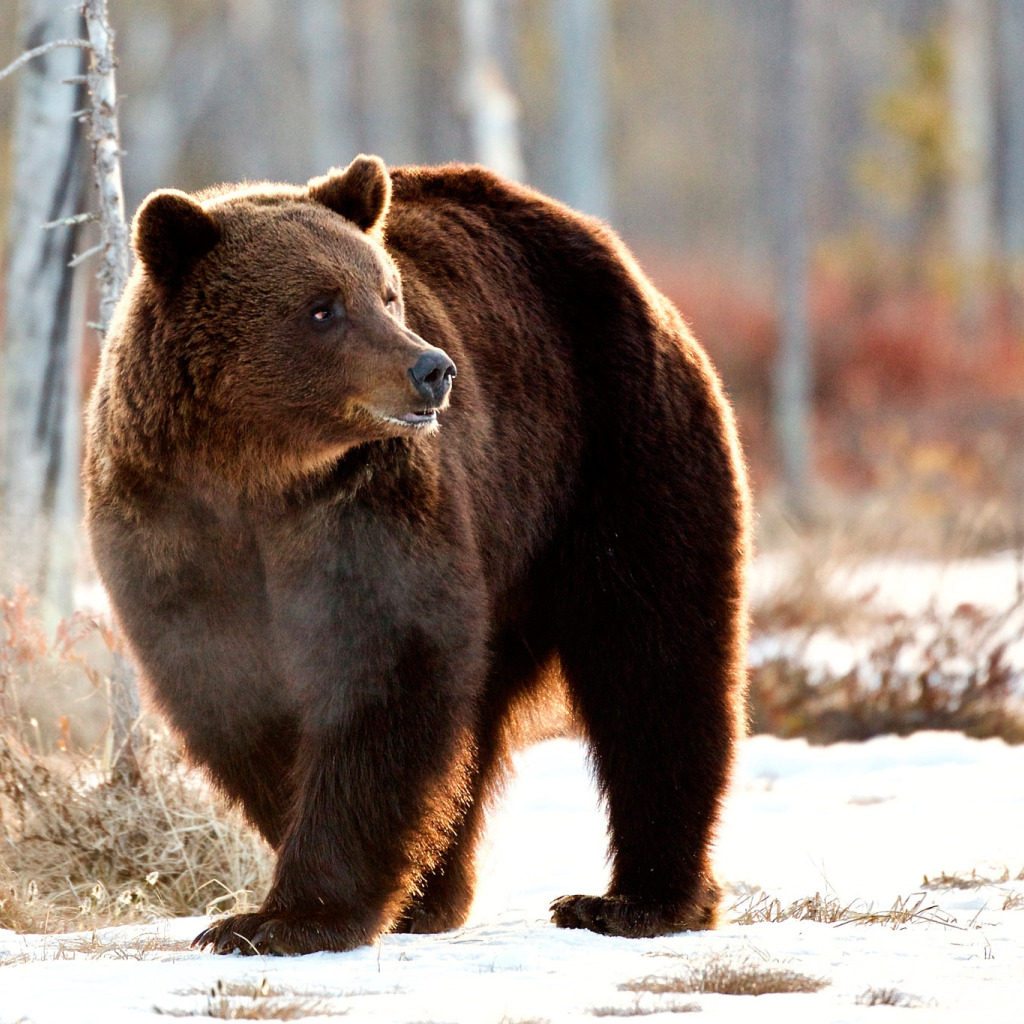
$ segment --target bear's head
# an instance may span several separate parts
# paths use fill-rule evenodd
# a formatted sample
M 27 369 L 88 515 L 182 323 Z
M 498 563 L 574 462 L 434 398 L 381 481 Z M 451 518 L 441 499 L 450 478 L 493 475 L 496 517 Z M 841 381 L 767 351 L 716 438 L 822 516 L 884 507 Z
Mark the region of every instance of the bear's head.
M 110 390 L 122 393 L 106 405 L 134 418 L 115 432 L 128 444 L 151 448 L 149 461 L 191 472 L 202 468 L 245 490 L 280 489 L 334 464 L 354 445 L 435 431 L 438 412 L 445 408 L 456 367 L 443 351 L 427 343 L 405 325 L 401 275 L 382 243 L 391 190 L 389 174 L 379 158 L 360 156 L 347 168 L 310 181 L 305 188 L 280 185 L 229 186 L 192 196 L 172 189 L 154 192 L 141 205 L 133 224 L 133 244 L 138 260 L 112 328 L 105 372 Z

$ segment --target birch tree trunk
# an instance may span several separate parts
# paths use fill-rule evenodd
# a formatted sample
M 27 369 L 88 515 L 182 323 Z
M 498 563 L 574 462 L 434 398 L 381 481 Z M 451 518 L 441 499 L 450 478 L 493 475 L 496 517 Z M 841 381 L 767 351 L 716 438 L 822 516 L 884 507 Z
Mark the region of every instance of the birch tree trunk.
M 500 7 L 507 7 L 509 0 L 461 0 L 460 10 L 463 57 L 463 103 L 468 115 L 474 160 L 512 179 L 523 180 L 525 175 L 518 126 L 518 102 L 506 79 L 501 63 L 499 44 L 499 25 L 509 20 L 500 18 Z
M 1017 289 L 1022 290 L 1020 277 L 1024 269 L 1024 0 L 1000 0 L 999 42 L 1000 46 L 1000 72 L 1003 120 L 1002 199 L 1002 241 L 1003 253 L 1013 272 Z
M 114 34 L 108 18 L 107 0 L 86 0 L 83 9 L 91 51 L 87 78 L 90 101 L 88 111 L 89 140 L 92 150 L 92 167 L 97 196 L 101 242 L 97 248 L 101 261 L 97 276 L 100 286 L 100 320 L 97 328 L 105 335 L 115 307 L 127 282 L 129 263 L 128 229 L 125 210 L 120 159 L 120 135 L 115 77 Z
M 958 260 L 962 284 L 961 305 L 962 326 L 968 334 L 979 329 L 985 313 L 984 275 L 993 254 L 994 218 L 994 192 L 992 158 L 995 132 L 992 73 L 993 65 L 988 0 L 950 0 L 950 96 L 954 128 L 954 177 L 950 194 L 950 223 L 953 246 Z
M 91 50 L 87 80 L 89 93 L 88 124 L 94 182 L 96 189 L 101 242 L 97 248 L 101 262 L 97 275 L 100 286 L 100 332 L 106 334 L 115 307 L 126 284 L 129 268 L 128 231 L 125 210 L 120 159 L 120 132 L 115 74 L 114 33 L 109 20 L 107 0 L 85 0 L 83 11 Z M 118 643 L 114 653 L 113 669 L 109 680 L 110 748 L 107 760 L 108 771 L 114 781 L 134 786 L 141 777 L 136 752 L 141 707 L 134 670 Z
M 74 557 L 78 520 L 79 323 L 71 317 L 73 271 L 68 265 L 73 255 L 76 234 L 74 225 L 45 226 L 76 214 L 84 177 L 81 132 L 73 114 L 83 103 L 83 89 L 63 82 L 82 74 L 82 49 L 65 47 L 45 54 L 22 67 L 14 135 L 14 191 L 9 224 L 6 311 L 0 369 L 0 586 L 5 590 L 20 582 L 39 597 L 44 618 L 51 621 L 71 612 Z M 66 0 L 24 0 L 18 34 L 26 49 L 53 39 L 82 37 L 82 19 Z
M 82 318 L 70 316 L 71 268 L 89 256 L 99 255 L 100 331 L 105 333 L 128 274 L 128 236 L 123 196 L 113 41 L 106 0 L 84 0 L 72 22 L 62 21 L 64 0 L 31 0 L 24 9 L 27 51 L 0 74 L 1 78 L 24 66 L 27 78 L 21 98 L 15 148 L 16 181 L 3 369 L 3 403 L 0 409 L 0 521 L 0 543 L 6 542 L 3 565 L 43 598 L 44 615 L 52 619 L 71 612 L 74 558 L 64 552 L 77 536 L 80 396 L 80 340 L 71 330 L 80 327 Z M 113 780 L 133 784 L 141 777 L 134 749 L 140 702 L 132 668 L 116 644 L 108 697 L 111 725 L 107 767 Z M 76 214 L 82 177 L 80 120 L 87 124 L 99 213 Z M 98 221 L 102 241 L 93 249 L 72 259 L 73 227 L 84 221 Z M 89 51 L 88 74 L 81 75 L 81 52 Z M 83 108 L 83 86 L 88 86 L 88 104 Z
M 804 521 L 809 515 L 810 459 L 810 378 L 811 350 L 808 303 L 809 217 L 806 199 L 810 161 L 810 40 L 808 0 L 785 0 L 785 30 L 787 60 L 783 90 L 784 115 L 778 189 L 780 212 L 780 346 L 774 369 L 774 423 L 781 456 L 785 502 L 791 514 Z
M 611 193 L 609 167 L 607 82 L 610 70 L 610 16 L 608 0 L 553 0 L 554 32 L 559 64 L 558 89 L 560 111 L 559 122 L 560 157 L 559 162 L 559 197 L 569 204 L 585 212 L 607 219 L 611 213 Z
M 356 153 L 352 130 L 351 50 L 350 26 L 344 6 L 335 0 L 298 0 L 290 6 L 301 51 L 305 55 L 309 102 L 313 126 L 311 164 L 317 174 L 324 174 L 331 166 L 345 166 Z

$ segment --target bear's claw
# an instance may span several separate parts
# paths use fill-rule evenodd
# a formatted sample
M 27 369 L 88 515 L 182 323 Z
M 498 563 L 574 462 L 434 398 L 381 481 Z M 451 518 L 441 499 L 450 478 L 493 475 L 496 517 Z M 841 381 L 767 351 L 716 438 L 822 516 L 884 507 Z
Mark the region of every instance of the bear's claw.
M 318 921 L 313 916 L 290 919 L 280 915 L 265 913 L 252 913 L 229 916 L 216 922 L 193 939 L 191 946 L 198 949 L 208 948 L 217 954 L 239 953 L 243 955 L 299 955 L 320 951 L 346 951 L 370 941 L 365 937 L 326 921 Z

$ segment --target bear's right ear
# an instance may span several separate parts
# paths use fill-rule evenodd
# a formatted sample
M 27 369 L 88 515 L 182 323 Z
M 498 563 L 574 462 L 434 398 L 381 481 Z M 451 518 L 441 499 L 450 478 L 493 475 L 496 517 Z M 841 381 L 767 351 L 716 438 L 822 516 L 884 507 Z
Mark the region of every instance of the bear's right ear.
M 311 179 L 307 185 L 311 199 L 324 205 L 352 222 L 363 231 L 378 234 L 382 232 L 391 197 L 391 180 L 383 160 L 376 156 L 359 155 L 343 170 L 334 168 L 322 177 Z
M 195 199 L 181 191 L 168 189 L 151 193 L 140 207 L 133 221 L 132 242 L 136 254 L 144 266 L 150 279 L 166 290 L 172 290 L 178 286 L 190 268 L 217 244 L 221 233 L 218 224 Z

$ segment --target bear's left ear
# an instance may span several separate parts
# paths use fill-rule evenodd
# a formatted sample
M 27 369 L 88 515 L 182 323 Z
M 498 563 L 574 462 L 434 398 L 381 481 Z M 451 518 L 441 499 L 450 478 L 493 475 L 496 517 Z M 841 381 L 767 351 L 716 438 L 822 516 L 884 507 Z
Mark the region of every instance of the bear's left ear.
M 382 234 L 391 196 L 391 182 L 385 163 L 377 156 L 359 155 L 344 170 L 333 168 L 325 176 L 311 179 L 307 187 L 311 198 L 351 221 L 363 231 Z

